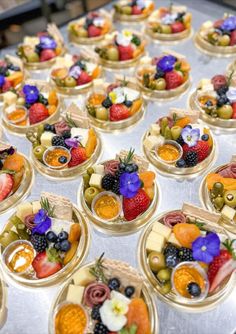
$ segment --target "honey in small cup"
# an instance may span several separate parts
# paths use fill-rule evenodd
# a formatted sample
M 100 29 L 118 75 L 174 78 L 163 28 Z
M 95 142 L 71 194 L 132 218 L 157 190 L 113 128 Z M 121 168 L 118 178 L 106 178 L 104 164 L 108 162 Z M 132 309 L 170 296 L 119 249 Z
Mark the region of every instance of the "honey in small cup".
M 53 169 L 61 169 L 65 168 L 68 164 L 71 158 L 71 155 L 69 150 L 64 147 L 60 146 L 53 146 L 51 147 L 50 147 L 44 152 L 43 157 L 43 161 L 45 165 Z
M 121 202 L 119 197 L 113 193 L 108 191 L 105 191 L 100 193 L 93 199 L 92 206 L 92 211 L 99 219 L 107 221 L 111 221 L 116 219 L 120 214 L 122 209 L 121 206 Z
M 158 158 L 164 162 L 168 164 L 170 164 L 174 163 L 179 160 L 182 156 L 183 152 L 182 147 L 176 142 L 172 140 L 167 140 L 161 145 L 156 147 L 156 153 Z
M 28 114 L 27 109 L 23 106 L 17 106 L 17 105 L 12 108 L 10 107 L 7 112 L 7 118 L 10 123 L 18 125 L 27 125 L 21 123 L 26 123 L 27 116 Z

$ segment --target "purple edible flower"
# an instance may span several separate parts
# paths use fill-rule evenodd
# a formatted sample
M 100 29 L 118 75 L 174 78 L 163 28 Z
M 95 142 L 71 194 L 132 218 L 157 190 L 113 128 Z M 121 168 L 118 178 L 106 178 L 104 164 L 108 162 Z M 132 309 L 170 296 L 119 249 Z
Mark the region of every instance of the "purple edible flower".
M 220 253 L 220 240 L 217 234 L 215 233 L 209 233 L 207 236 L 203 237 L 202 236 L 197 238 L 192 244 L 193 257 L 196 261 L 200 261 L 206 263 L 210 263 L 212 262 L 214 257 L 219 255 Z
M 40 47 L 43 49 L 55 49 L 57 46 L 57 44 L 55 40 L 50 37 L 46 36 L 41 36 L 40 39 Z
M 222 24 L 221 27 L 221 29 L 231 31 L 236 29 L 236 16 L 231 16 L 227 18 L 226 18 Z
M 74 77 L 72 78 L 78 79 L 81 73 L 81 68 L 77 65 L 73 66 L 72 66 L 69 71 L 69 76 Z
M 34 218 L 34 223 L 37 225 L 33 228 L 32 232 L 34 233 L 43 234 L 51 227 L 51 217 L 50 219 L 47 215 L 47 213 L 44 209 L 40 209 L 37 214 L 36 214 Z
M 169 72 L 173 70 L 174 69 L 174 65 L 176 61 L 176 57 L 175 57 L 171 55 L 167 55 L 167 56 L 162 57 L 157 64 L 157 68 L 163 71 L 164 72 Z
M 78 147 L 79 143 L 79 141 L 75 138 L 69 138 L 65 140 L 65 144 L 69 147 L 75 148 Z
M 123 173 L 120 177 L 120 194 L 127 198 L 131 198 L 135 196 L 140 188 L 141 184 L 138 174 L 134 172 L 135 173 Z
M 181 135 L 185 143 L 190 147 L 192 147 L 196 145 L 198 140 L 199 140 L 200 136 L 200 129 L 194 129 L 187 127 L 186 127 L 182 130 Z
M 0 87 L 2 87 L 4 85 L 5 81 L 5 77 L 2 75 L 0 75 Z
M 39 95 L 39 91 L 37 87 L 36 86 L 26 85 L 23 88 L 23 92 L 25 95 L 25 99 L 27 103 L 31 104 L 35 103 L 38 99 Z

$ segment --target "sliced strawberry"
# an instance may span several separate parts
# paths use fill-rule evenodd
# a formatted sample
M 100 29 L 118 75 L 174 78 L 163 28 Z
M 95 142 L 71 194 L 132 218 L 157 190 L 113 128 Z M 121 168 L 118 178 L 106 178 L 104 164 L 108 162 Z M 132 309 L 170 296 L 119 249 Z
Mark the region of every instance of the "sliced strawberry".
M 0 201 L 2 201 L 6 198 L 8 197 L 11 192 L 13 188 L 13 177 L 9 174 L 5 173 L 1 173 L 3 174 L 0 174 Z
M 175 71 L 165 72 L 166 88 L 167 90 L 174 89 L 180 86 L 183 82 L 183 77 L 177 72 Z
M 128 60 L 133 58 L 133 49 L 131 45 L 126 46 L 118 45 L 119 56 L 119 60 L 124 61 L 124 60 Z
M 42 252 L 37 254 L 32 263 L 32 265 L 36 273 L 37 278 L 39 278 L 39 279 L 48 277 L 54 274 L 60 270 L 61 270 L 62 266 L 62 264 L 58 262 L 50 262 L 48 259 L 47 253 L 46 252 Z
M 29 110 L 29 118 L 30 124 L 35 124 L 42 121 L 48 117 L 49 116 L 48 109 L 41 103 L 36 103 L 32 105 Z
M 92 81 L 92 77 L 86 72 L 85 71 L 81 71 L 81 73 L 78 79 L 77 80 L 77 85 L 83 85 Z
M 236 45 L 236 30 L 235 30 L 231 32 L 230 39 L 230 46 L 232 46 Z
M 199 162 L 203 161 L 209 154 L 209 145 L 207 141 L 198 141 L 196 145 L 195 146 L 189 147 L 188 144 L 184 144 L 182 147 L 183 149 L 183 153 L 184 159 L 188 151 L 193 151 L 197 153 L 198 161 Z
M 138 193 L 133 197 L 131 198 L 123 198 L 123 208 L 124 216 L 127 221 L 130 221 L 134 219 L 146 211 L 150 204 L 150 199 L 146 193 L 143 189 L 139 189 Z
M 181 22 L 176 22 L 172 24 L 171 25 L 172 33 L 177 33 L 181 32 L 185 30 L 185 27 L 183 23 Z
M 96 37 L 101 35 L 101 28 L 97 27 L 94 25 L 90 25 L 88 28 L 88 36 L 91 37 Z
M 54 50 L 50 49 L 45 49 L 41 51 L 40 56 L 40 62 L 48 61 L 49 60 L 57 56 L 56 55 L 56 54 Z
M 214 291 L 225 279 L 227 277 L 236 269 L 236 261 L 232 259 L 230 259 L 224 263 L 219 269 L 217 272 L 217 273 L 213 279 L 211 279 L 211 283 L 209 291 L 210 293 Z
M 2 87 L 1 88 L 3 93 L 9 91 L 9 90 L 12 86 L 12 83 L 6 78 L 5 77 L 5 81 Z
M 128 118 L 130 114 L 129 113 L 129 109 L 123 104 L 113 104 L 110 108 L 110 121 L 119 121 Z
M 68 165 L 68 167 L 73 167 L 78 165 L 82 163 L 87 159 L 86 152 L 85 148 L 78 146 L 80 147 L 72 148 L 70 154 L 71 152 L 71 159 Z
M 232 118 L 235 119 L 236 119 L 236 102 L 233 102 L 231 105 L 233 109 L 233 113 Z
M 142 14 L 142 8 L 136 5 L 132 7 L 132 15 L 138 15 Z

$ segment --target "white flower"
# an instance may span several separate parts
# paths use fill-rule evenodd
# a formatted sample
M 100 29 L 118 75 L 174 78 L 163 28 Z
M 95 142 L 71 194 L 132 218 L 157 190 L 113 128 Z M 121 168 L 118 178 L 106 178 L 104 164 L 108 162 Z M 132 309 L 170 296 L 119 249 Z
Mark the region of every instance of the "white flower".
M 113 104 L 117 104 L 122 103 L 125 101 L 124 89 L 122 87 L 118 87 L 114 89 L 109 93 L 109 98 L 110 98 Z
M 100 314 L 102 322 L 107 327 L 109 331 L 114 331 L 116 332 L 120 330 L 124 327 L 127 322 L 127 319 L 125 315 L 128 311 L 128 306 L 130 302 L 130 299 L 129 299 L 120 293 L 113 290 L 111 293 L 111 299 L 108 299 L 105 301 L 100 309 Z
M 168 14 L 164 16 L 161 20 L 161 23 L 164 24 L 168 25 L 174 23 L 176 18 L 177 18 L 177 13 L 172 13 L 174 14 Z
M 227 98 L 229 99 L 231 103 L 236 102 L 236 88 L 234 87 L 229 87 L 229 89 L 226 94 Z
M 116 37 L 116 42 L 120 45 L 124 46 L 128 46 L 130 43 L 133 37 L 133 36 L 132 32 L 131 32 L 127 30 L 122 30 L 122 32 L 119 32 Z
M 101 17 L 97 17 L 93 20 L 93 24 L 97 27 L 103 27 L 105 20 L 105 19 Z

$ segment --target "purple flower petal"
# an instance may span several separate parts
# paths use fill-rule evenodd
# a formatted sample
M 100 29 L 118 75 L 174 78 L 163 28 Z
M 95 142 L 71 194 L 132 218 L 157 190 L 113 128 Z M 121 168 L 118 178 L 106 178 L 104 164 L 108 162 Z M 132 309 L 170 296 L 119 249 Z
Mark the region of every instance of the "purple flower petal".
M 44 209 L 40 209 L 36 215 L 35 215 L 34 219 L 34 223 L 37 224 L 38 224 L 44 221 L 47 217 L 47 213 Z
M 69 76 L 74 77 L 72 78 L 78 79 L 81 74 L 81 68 L 77 65 L 73 66 L 72 66 L 69 71 Z
M 220 253 L 220 241 L 219 236 L 215 233 L 209 233 L 206 237 L 205 239 L 207 240 L 207 251 L 213 256 L 218 256 Z
M 222 24 L 221 27 L 221 29 L 226 30 L 227 30 L 231 31 L 236 29 L 236 16 L 231 16 L 227 18 L 226 18 Z
M 137 173 L 123 173 L 120 178 L 120 194 L 127 198 L 131 198 L 135 196 L 137 193 L 140 187 L 141 183 L 140 181 Z
M 23 88 L 23 92 L 25 95 L 25 99 L 27 103 L 31 104 L 35 103 L 38 99 L 39 95 L 39 91 L 37 87 L 32 85 L 25 85 Z
M 69 138 L 65 140 L 65 143 L 67 146 L 75 148 L 78 147 L 79 143 L 78 142 L 75 138 Z
M 34 233 L 44 234 L 51 226 L 51 219 L 48 217 L 46 217 L 46 219 L 35 226 L 32 231 Z
M 193 258 L 198 261 L 201 261 L 205 263 L 209 263 L 213 261 L 214 256 L 219 255 L 220 249 L 220 240 L 217 234 L 215 233 L 210 233 L 205 237 L 198 237 L 192 244 Z
M 200 136 L 200 129 L 196 128 L 197 129 L 192 129 L 188 127 L 186 127 L 182 130 L 181 134 L 184 141 L 189 147 L 192 147 L 196 145 L 198 140 L 199 140 Z
M 171 55 L 167 55 L 167 56 L 162 57 L 157 64 L 157 67 L 161 70 L 165 72 L 169 72 L 173 70 L 175 62 L 176 62 L 176 58 L 175 57 Z
M 4 85 L 5 81 L 5 77 L 2 75 L 0 75 L 0 87 L 2 87 Z
M 57 46 L 57 44 L 55 40 L 48 36 L 41 36 L 40 39 L 40 45 L 42 49 L 55 49 Z

